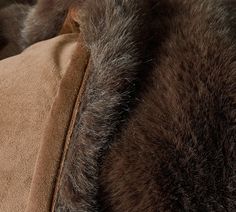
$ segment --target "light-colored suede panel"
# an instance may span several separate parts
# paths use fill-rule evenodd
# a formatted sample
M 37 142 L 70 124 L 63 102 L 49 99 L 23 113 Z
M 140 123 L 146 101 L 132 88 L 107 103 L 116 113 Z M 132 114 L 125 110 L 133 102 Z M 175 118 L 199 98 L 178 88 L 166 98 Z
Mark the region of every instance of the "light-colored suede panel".
M 49 119 L 51 108 L 57 97 L 60 84 L 63 77 L 70 63 L 71 55 L 77 43 L 77 34 L 71 34 L 69 35 L 63 35 L 53 39 L 36 44 L 26 50 L 21 54 L 17 56 L 0 61 L 0 212 L 18 212 L 25 211 L 29 197 L 34 170 L 36 165 L 36 161 L 41 144 L 46 126 Z M 54 148 L 49 151 L 53 152 Z M 30 210 L 31 212 L 37 210 Z
M 73 121 L 73 112 L 78 94 L 84 81 L 84 77 L 89 59 L 89 53 L 83 45 L 82 39 L 78 36 L 78 43 L 71 59 L 70 65 L 67 70 L 63 78 L 52 108 L 39 153 L 33 178 L 29 201 L 27 205 L 27 212 L 45 212 L 52 211 L 52 207 L 54 195 L 56 188 L 57 179 L 60 173 L 60 167 L 63 160 L 63 155 L 65 147 L 65 142 L 70 132 L 71 121 Z
M 80 108 L 82 104 L 82 97 L 84 94 L 86 86 L 88 82 L 89 74 L 90 74 L 89 69 L 91 63 L 88 60 L 88 64 L 85 70 L 83 72 L 82 70 L 78 73 L 81 77 L 82 80 L 80 81 L 79 86 L 78 93 L 75 104 L 73 108 L 73 112 L 70 120 L 70 124 L 67 133 L 64 146 L 63 151 L 62 157 L 60 163 L 60 167 L 57 178 L 56 186 L 54 190 L 52 205 L 52 210 L 50 210 L 54 212 L 56 210 L 56 206 L 60 191 L 62 184 L 63 175 L 62 174 L 64 170 L 66 163 L 66 158 L 69 150 L 71 146 L 71 140 L 73 135 L 73 131 L 76 126 L 76 119 L 78 115 Z

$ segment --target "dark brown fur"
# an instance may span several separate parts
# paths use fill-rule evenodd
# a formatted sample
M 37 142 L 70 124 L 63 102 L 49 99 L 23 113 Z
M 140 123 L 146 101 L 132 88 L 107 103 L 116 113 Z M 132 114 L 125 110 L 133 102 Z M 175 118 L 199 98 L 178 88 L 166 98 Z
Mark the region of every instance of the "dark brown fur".
M 6 40 L 10 43 L 12 50 L 13 54 L 17 54 L 29 46 L 37 42 L 51 38 L 58 34 L 62 26 L 65 19 L 66 14 L 69 8 L 75 0 L 42 0 L 34 1 L 22 0 L 21 2 L 25 4 L 20 4 L 16 3 L 9 6 L 0 10 L 0 18 L 1 32 L 0 36 Z M 4 43 L 0 43 L 1 47 Z M 33 1 L 36 3 L 32 5 Z
M 236 54 L 235 1 L 222 0 L 187 0 L 161 0 L 145 11 L 141 1 L 104 1 L 87 1 L 91 4 L 87 9 L 86 19 L 82 19 L 82 32 L 91 50 L 92 63 L 90 80 L 83 98 L 83 105 L 79 113 L 63 176 L 63 181 L 57 203 L 57 211 L 138 211 L 236 211 L 236 150 L 235 146 L 236 132 Z M 150 58 L 144 50 L 150 41 L 155 48 L 155 55 Z M 125 26 L 124 17 L 131 17 L 132 10 L 138 19 Z M 117 9 L 120 3 L 121 9 L 117 16 L 109 12 Z M 136 5 L 140 10 L 128 9 Z M 128 110 L 129 117 L 124 116 Z M 144 27 L 145 23 L 151 30 Z
M 144 57 L 146 50 L 142 41 L 147 37 L 143 32 L 148 32 L 147 24 L 149 20 L 148 12 L 151 7 L 149 2 L 132 0 L 127 1 L 93 0 L 85 1 L 79 12 L 81 18 L 80 23 L 81 29 L 88 47 L 91 51 L 90 72 L 90 76 L 83 99 L 73 136 L 73 138 L 68 155 L 70 162 L 66 163 L 63 174 L 62 186 L 57 201 L 56 211 L 96 211 L 100 209 L 97 201 L 98 189 L 98 176 L 100 169 L 98 161 L 102 160 L 103 155 L 112 140 L 114 135 L 117 131 L 128 108 L 128 102 L 131 97 L 134 87 L 134 83 L 139 72 L 143 70 L 143 65 L 146 61 L 148 57 Z
M 25 18 L 26 18 L 29 11 L 31 7 L 28 5 L 18 4 L 14 4 L 0 10 L 0 48 L 1 52 L 0 53 L 0 59 L 3 59 L 7 57 L 15 55 L 21 52 L 22 51 L 21 40 L 21 31 L 23 27 Z
M 36 5 L 32 7 L 27 16 L 24 22 L 24 26 L 21 32 L 21 39 L 22 37 L 21 45 L 23 49 L 39 41 L 45 40 L 53 37 L 57 35 L 59 32 L 65 19 L 67 11 L 73 0 L 39 0 Z
M 143 84 L 142 91 L 138 97 L 137 107 L 131 112 L 130 117 L 116 141 L 105 158 L 100 177 L 100 195 L 101 211 L 130 211 L 134 212 L 149 211 L 236 211 L 236 128 L 235 124 L 236 118 L 236 42 L 235 25 L 230 25 L 230 20 L 235 23 L 236 19 L 236 3 L 231 1 L 193 1 L 161 1 L 157 8 L 164 10 L 160 16 L 164 28 L 169 31 L 165 41 L 161 43 L 155 59 L 156 63 L 151 75 Z M 227 8 L 231 8 L 231 14 Z

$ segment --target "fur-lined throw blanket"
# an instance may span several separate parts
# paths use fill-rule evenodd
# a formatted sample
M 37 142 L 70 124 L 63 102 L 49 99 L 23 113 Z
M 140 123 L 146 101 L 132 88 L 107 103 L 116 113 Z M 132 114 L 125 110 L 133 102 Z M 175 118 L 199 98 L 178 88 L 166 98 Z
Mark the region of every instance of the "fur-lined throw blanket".
M 4 58 L 23 52 L 17 56 L 0 61 L 0 121 L 0 170 L 0 191 L 0 212 L 22 211 L 33 212 L 53 211 L 58 212 L 184 212 L 236 212 L 236 0 L 86 0 L 58 1 L 41 0 L 35 5 L 12 5 L 0 11 L 0 57 Z M 10 169 L 9 154 L 13 154 Z M 48 41 L 44 40 L 60 35 Z M 19 96 L 18 91 L 22 97 L 15 101 Z

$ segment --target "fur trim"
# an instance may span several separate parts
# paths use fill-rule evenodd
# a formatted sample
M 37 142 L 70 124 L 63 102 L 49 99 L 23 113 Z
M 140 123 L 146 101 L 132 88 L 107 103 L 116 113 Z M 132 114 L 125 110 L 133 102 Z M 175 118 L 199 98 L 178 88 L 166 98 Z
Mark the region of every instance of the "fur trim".
M 235 146 L 236 136 L 236 110 L 236 70 L 235 21 L 235 2 L 227 0 L 173 0 L 150 1 L 124 0 L 89 0 L 84 2 L 79 12 L 81 19 L 80 25 L 87 45 L 91 51 L 90 76 L 82 101 L 62 176 L 60 191 L 56 201 L 56 211 L 79 211 L 84 212 L 107 211 L 130 211 L 134 212 L 145 211 L 236 211 L 236 177 L 236 150 Z M 146 49 L 151 52 L 149 41 L 155 46 L 155 56 L 147 53 Z M 135 97 L 137 101 L 134 108 L 129 106 Z M 137 78 L 141 83 L 141 89 L 137 90 Z M 152 67 L 147 61 L 151 61 L 156 65 Z
M 100 188 L 99 197 L 102 211 L 113 211 L 117 212 L 128 211 L 136 212 L 145 211 L 205 211 L 209 212 L 222 211 L 236 211 L 236 100 L 236 38 L 235 34 L 236 6 L 235 1 L 216 1 L 206 0 L 201 1 L 181 0 L 170 1 L 162 0 L 156 8 L 160 12 L 157 17 L 161 22 L 157 29 L 159 36 L 166 32 L 165 37 L 162 41 L 156 54 L 156 65 L 148 79 L 144 82 L 142 91 L 139 95 L 140 100 L 119 136 L 113 144 L 104 161 L 100 178 Z
M 91 51 L 90 78 L 85 93 L 83 97 L 82 104 L 68 154 L 68 159 L 64 171 L 63 182 L 57 204 L 57 211 L 98 211 L 99 207 L 97 200 L 98 192 L 98 179 L 100 171 L 100 164 L 105 151 L 109 148 L 116 132 L 120 127 L 122 120 L 128 109 L 129 102 L 132 98 L 132 93 L 135 86 L 135 81 L 139 72 L 143 70 L 143 66 L 147 59 L 145 55 L 145 47 L 148 43 L 144 35 L 149 35 L 147 29 L 149 5 L 145 0 L 140 1 L 132 0 L 113 1 L 109 0 L 88 0 L 83 4 L 82 8 L 79 12 L 81 19 L 80 25 L 87 45 Z

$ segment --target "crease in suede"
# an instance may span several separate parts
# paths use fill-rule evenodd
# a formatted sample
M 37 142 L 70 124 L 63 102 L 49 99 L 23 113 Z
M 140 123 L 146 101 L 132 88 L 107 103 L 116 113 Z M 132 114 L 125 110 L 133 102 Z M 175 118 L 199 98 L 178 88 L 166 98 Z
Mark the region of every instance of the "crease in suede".
M 81 103 L 81 99 L 85 91 L 85 87 L 87 83 L 89 76 L 89 62 L 88 60 L 87 66 L 84 73 L 82 73 L 83 75 L 81 82 L 82 82 L 79 87 L 79 89 L 75 105 L 74 104 L 74 109 L 72 114 L 69 128 L 67 132 L 66 140 L 65 142 L 64 149 L 59 170 L 57 182 L 55 188 L 52 204 L 51 210 L 52 212 L 55 211 L 56 203 L 60 189 L 62 182 L 61 183 L 62 177 L 62 175 L 63 171 L 67 156 L 68 150 L 71 144 L 73 132 L 76 123 L 76 119 L 80 109 Z
M 32 185 L 32 179 L 36 170 L 35 165 L 37 164 L 38 154 L 41 149 L 43 139 L 54 102 L 61 84 L 61 79 L 55 71 L 65 74 L 72 56 L 77 44 L 77 34 L 71 35 L 70 34 L 56 37 L 51 40 L 36 44 L 29 48 L 21 54 L 14 57 L 8 58 L 0 62 L 1 82 L 0 80 L 1 93 L 0 97 L 2 101 L 0 104 L 1 109 L 0 116 L 2 121 L 0 125 L 1 130 L 0 141 L 1 145 L 0 152 L 1 159 L 0 166 L 0 182 L 1 186 L 0 193 L 0 211 L 8 212 L 15 211 L 24 211 L 26 210 Z M 62 60 L 60 64 L 55 64 L 54 54 L 53 51 L 61 40 L 68 41 L 61 43 L 64 47 L 61 51 Z M 44 177 L 40 185 L 44 186 Z
M 58 93 L 58 95 L 52 107 L 51 114 L 46 128 L 44 137 L 40 151 L 37 161 L 36 171 L 33 177 L 32 185 L 26 211 L 29 212 L 35 211 L 34 212 L 50 211 L 52 204 L 54 196 L 54 192 L 57 180 L 58 173 L 60 169 L 61 159 L 63 153 L 63 149 L 71 120 L 76 99 L 78 93 L 79 87 L 83 81 L 83 76 L 79 75 L 80 71 L 83 73 L 86 69 L 89 58 L 88 52 L 84 46 L 81 40 L 79 34 L 78 36 L 77 46 L 75 52 L 72 56 L 71 62 L 62 80 Z

